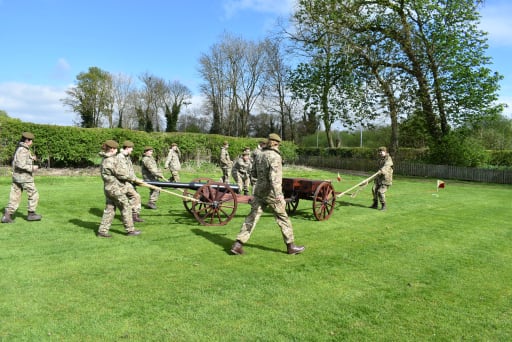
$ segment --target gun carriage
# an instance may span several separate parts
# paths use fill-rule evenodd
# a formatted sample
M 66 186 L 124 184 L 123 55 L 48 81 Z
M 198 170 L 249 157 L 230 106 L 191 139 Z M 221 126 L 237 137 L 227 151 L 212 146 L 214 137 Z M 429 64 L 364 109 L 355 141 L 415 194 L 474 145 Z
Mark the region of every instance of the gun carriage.
M 144 185 L 163 191 L 167 188 L 182 189 L 183 191 L 181 195 L 185 209 L 193 215 L 200 224 L 208 226 L 218 226 L 227 224 L 235 215 L 239 203 L 249 204 L 253 196 L 241 195 L 239 187 L 235 185 L 216 182 L 209 178 L 197 178 L 188 183 L 148 181 Z M 283 193 L 285 197 L 287 213 L 294 214 L 300 199 L 313 201 L 313 212 L 316 219 L 320 221 L 328 219 L 334 210 L 336 197 L 331 181 L 319 181 L 300 178 L 283 178 Z

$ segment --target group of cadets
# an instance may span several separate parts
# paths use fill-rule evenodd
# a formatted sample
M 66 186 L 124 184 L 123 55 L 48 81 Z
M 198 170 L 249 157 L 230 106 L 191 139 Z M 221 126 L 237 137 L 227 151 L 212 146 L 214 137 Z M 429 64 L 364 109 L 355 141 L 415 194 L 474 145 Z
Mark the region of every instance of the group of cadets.
M 251 210 L 244 222 L 230 252 L 236 255 L 245 254 L 243 246 L 249 239 L 265 207 L 270 208 L 280 229 L 289 254 L 298 254 L 304 251 L 306 247 L 295 245 L 292 224 L 286 212 L 286 203 L 282 191 L 282 158 L 279 149 L 281 138 L 273 133 L 265 140 L 260 141 L 257 147 L 252 151 L 247 147 L 232 161 L 229 155 L 229 144 L 226 140 L 221 148 L 220 163 L 222 174 L 222 182 L 229 183 L 229 176 L 232 176 L 243 195 L 249 195 L 249 187 L 252 188 Z M 120 209 L 122 222 L 127 236 L 138 236 L 142 232 L 134 227 L 134 222 L 145 222 L 140 216 L 141 208 L 141 197 L 136 189 L 136 185 L 146 185 L 147 181 L 166 180 L 153 156 L 153 147 L 145 146 L 141 163 L 142 180 L 137 177 L 130 157 L 134 148 L 134 142 L 124 141 L 118 152 L 119 144 L 113 140 L 107 140 L 102 144 L 100 173 L 104 184 L 104 192 L 106 203 L 97 235 L 102 238 L 110 238 L 109 230 L 115 215 L 116 208 Z M 22 192 L 26 191 L 28 199 L 27 221 L 39 221 L 43 217 L 35 212 L 40 198 L 35 184 L 33 174 L 39 167 L 34 162 L 38 159 L 31 153 L 30 148 L 35 137 L 31 132 L 23 132 L 13 157 L 13 175 L 9 200 L 1 220 L 2 223 L 13 223 L 14 215 L 19 206 Z M 372 208 L 377 208 L 380 201 L 382 211 L 386 209 L 385 193 L 392 183 L 393 163 L 385 147 L 380 147 L 378 151 L 379 155 L 379 174 L 372 189 L 373 199 Z M 180 182 L 179 172 L 181 168 L 180 160 L 181 154 L 177 144 L 173 143 L 170 148 L 164 165 L 171 173 L 170 182 Z M 157 209 L 156 203 L 160 194 L 159 189 L 151 186 L 147 208 Z
M 231 174 L 231 176 L 243 195 L 249 195 L 249 188 L 253 188 L 256 183 L 256 179 L 252 173 L 252 169 L 257 155 L 263 150 L 267 143 L 267 140 L 261 140 L 253 151 L 248 147 L 245 147 L 241 153 L 235 158 L 234 162 L 231 161 L 228 150 L 229 144 L 226 140 L 221 149 L 221 154 L 219 159 L 221 164 L 222 176 L 221 181 L 225 183 L 229 183 L 229 177 L 225 176 Z

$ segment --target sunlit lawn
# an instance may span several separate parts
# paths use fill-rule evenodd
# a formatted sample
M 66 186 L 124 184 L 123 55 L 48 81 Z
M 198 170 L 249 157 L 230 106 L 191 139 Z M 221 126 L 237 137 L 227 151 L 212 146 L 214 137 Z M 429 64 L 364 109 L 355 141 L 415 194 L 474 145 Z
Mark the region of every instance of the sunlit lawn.
M 225 226 L 215 227 L 200 226 L 185 209 L 180 198 L 162 192 L 157 210 L 144 209 L 141 216 L 147 221 L 136 226 L 144 232 L 138 237 L 125 237 L 119 216 L 114 221 L 111 239 L 100 239 L 95 236 L 103 211 L 104 199 L 100 177 L 41 176 L 35 179 L 41 196 L 38 212 L 44 216 L 42 222 L 27 222 L 25 194 L 14 224 L 0 224 L 0 341 L 103 341 L 107 340 L 196 341 L 202 340 L 229 341 L 428 340 L 506 341 L 512 338 L 512 186 L 446 181 L 446 188 L 436 191 L 436 180 L 396 177 L 388 195 L 388 210 L 384 212 L 367 208 L 371 203 L 370 186 L 362 189 L 355 198 L 339 197 L 333 216 L 327 221 L 315 221 L 311 201 L 301 200 L 292 220 L 297 242 L 308 247 L 302 255 L 287 256 L 279 230 L 270 214 L 264 214 L 248 244 L 245 256 L 231 256 L 229 249 L 250 206 L 241 203 L 233 220 Z M 285 176 L 332 180 L 337 192 L 348 189 L 365 178 L 341 171 L 342 181 L 336 182 L 336 172 L 298 168 L 285 168 Z M 216 170 L 182 172 L 184 182 L 200 176 L 221 177 Z M 1 201 L 7 204 L 11 178 L 4 175 L 0 180 Z M 146 202 L 149 190 L 142 188 L 140 192 Z

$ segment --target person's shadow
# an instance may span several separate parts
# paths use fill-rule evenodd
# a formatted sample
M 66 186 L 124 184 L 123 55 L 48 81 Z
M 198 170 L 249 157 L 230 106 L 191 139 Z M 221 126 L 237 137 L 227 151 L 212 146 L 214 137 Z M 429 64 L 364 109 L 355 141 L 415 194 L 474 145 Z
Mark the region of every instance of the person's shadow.
M 232 245 L 234 241 L 225 237 L 225 234 L 216 234 L 211 232 L 196 228 L 192 229 L 192 231 L 195 234 L 202 237 L 219 246 L 223 248 L 223 249 L 227 254 L 231 254 L 230 250 Z M 249 244 L 245 244 L 245 246 L 249 246 L 263 250 L 283 253 L 283 251 L 277 249 L 265 247 L 260 245 Z

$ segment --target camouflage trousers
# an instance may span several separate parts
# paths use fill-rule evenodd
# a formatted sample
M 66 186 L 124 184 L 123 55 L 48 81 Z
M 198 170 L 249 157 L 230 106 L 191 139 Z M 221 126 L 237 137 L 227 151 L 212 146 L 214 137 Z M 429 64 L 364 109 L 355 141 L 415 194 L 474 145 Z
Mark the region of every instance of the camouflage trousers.
M 38 204 L 39 198 L 39 194 L 34 182 L 21 183 L 13 182 L 11 186 L 11 189 L 9 198 L 9 202 L 5 210 L 13 215 L 19 207 L 23 191 L 26 191 L 28 199 L 28 212 L 35 212 Z
M 387 191 L 389 186 L 380 182 L 374 182 L 374 184 L 372 188 L 373 200 L 375 202 L 380 201 L 381 204 L 386 202 L 386 195 L 385 195 Z
M 240 192 L 249 190 L 250 182 L 250 178 L 247 174 L 243 174 L 239 172 L 232 172 L 232 176 L 237 184 L 240 190 Z
M 134 231 L 134 226 L 131 207 L 128 197 L 124 194 L 120 194 L 115 196 L 110 197 L 110 196 L 106 194 L 106 204 L 98 231 L 98 233 L 108 233 L 114 218 L 115 214 L 116 207 L 120 209 L 121 214 L 121 218 L 126 232 Z
M 172 171 L 171 169 L 171 176 L 169 180 L 171 182 L 180 182 L 179 172 L 177 171 Z
M 263 212 L 263 210 L 267 205 L 272 211 L 276 222 L 280 228 L 284 242 L 287 244 L 294 242 L 294 236 L 292 224 L 286 211 L 286 203 L 284 199 L 280 201 L 272 200 L 266 200 L 255 196 L 251 203 L 251 211 L 246 218 L 236 239 L 241 242 L 244 243 L 248 241 L 256 226 Z
M 159 190 L 151 189 L 150 190 L 149 194 L 149 198 L 148 202 L 151 203 L 155 204 L 157 201 L 160 195 L 160 191 Z
M 221 167 L 222 173 L 222 182 L 225 183 L 229 183 L 230 175 L 231 168 L 229 168 L 223 167 L 222 169 Z
M 129 183 L 127 184 L 126 185 L 126 195 L 128 198 L 132 209 L 132 213 L 135 214 L 140 214 L 142 206 L 141 202 L 141 198 L 140 194 L 136 191 L 135 187 L 130 183 Z

